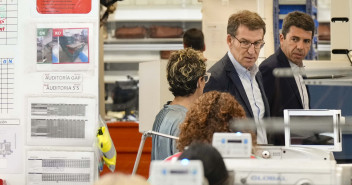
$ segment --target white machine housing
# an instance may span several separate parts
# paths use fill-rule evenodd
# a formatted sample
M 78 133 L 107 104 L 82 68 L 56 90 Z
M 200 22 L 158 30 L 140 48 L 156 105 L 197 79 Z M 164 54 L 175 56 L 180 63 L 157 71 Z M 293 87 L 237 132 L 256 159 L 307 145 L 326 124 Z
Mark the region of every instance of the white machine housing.
M 288 148 L 284 146 L 257 146 L 255 150 L 255 155 L 260 157 L 264 159 L 278 159 L 285 160 L 296 159 L 317 160 L 334 160 L 334 157 L 331 151 L 329 151 L 317 148 L 301 147 L 292 147 Z
M 214 133 L 212 143 L 213 146 L 219 151 L 223 158 L 248 158 L 251 156 L 252 150 L 252 139 L 251 134 L 247 133 L 242 133 L 238 132 L 236 133 Z
M 289 185 L 337 185 L 350 184 L 350 173 L 345 170 L 341 167 L 337 165 L 335 161 L 306 160 L 297 159 L 287 160 L 277 160 L 239 159 L 224 159 L 227 170 L 233 170 L 235 175 L 235 185 L 244 185 L 242 184 L 251 185 L 272 184 Z
M 202 185 L 204 177 L 203 163 L 199 160 L 192 160 L 182 159 L 184 160 L 172 161 L 152 161 L 150 167 L 150 183 L 154 185 Z

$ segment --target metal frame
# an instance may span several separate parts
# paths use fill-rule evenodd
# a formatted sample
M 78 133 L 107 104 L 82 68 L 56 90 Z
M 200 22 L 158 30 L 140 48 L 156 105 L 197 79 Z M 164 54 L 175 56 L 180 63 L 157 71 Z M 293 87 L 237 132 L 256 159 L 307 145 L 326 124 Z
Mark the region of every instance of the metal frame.
M 144 144 L 147 138 L 147 137 L 151 137 L 152 135 L 156 135 L 164 137 L 178 140 L 180 138 L 171 135 L 165 134 L 164 134 L 157 132 L 149 130 L 150 131 L 147 131 L 143 132 L 137 155 L 134 166 L 132 173 L 132 175 L 135 175 L 138 169 L 139 164 L 141 156 L 141 155 L 143 151 Z

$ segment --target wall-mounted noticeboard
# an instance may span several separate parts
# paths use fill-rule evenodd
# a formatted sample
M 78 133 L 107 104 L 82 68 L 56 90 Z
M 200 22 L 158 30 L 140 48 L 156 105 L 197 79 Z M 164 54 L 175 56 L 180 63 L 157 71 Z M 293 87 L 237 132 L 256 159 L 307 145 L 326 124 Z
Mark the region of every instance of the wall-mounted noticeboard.
M 10 185 L 48 184 L 53 183 L 63 185 L 79 182 L 86 185 L 92 185 L 97 177 L 97 160 L 94 146 L 96 131 L 98 124 L 98 108 L 99 92 L 98 88 L 99 64 L 99 1 L 91 0 L 0 0 L 0 155 L 0 179 Z M 62 166 L 57 166 L 58 162 L 85 166 L 81 170 L 66 168 Z M 35 168 L 38 163 L 49 165 L 51 170 L 47 168 Z M 77 172 L 82 172 L 81 176 L 76 176 Z M 70 177 L 63 180 L 62 177 Z

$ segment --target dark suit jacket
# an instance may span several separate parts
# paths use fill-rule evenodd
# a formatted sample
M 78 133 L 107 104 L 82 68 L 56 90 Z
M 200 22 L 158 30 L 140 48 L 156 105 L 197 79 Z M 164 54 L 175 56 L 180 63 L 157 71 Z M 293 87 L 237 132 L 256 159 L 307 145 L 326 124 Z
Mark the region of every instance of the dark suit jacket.
M 224 92 L 228 92 L 233 95 L 238 102 L 242 105 L 246 113 L 246 117 L 253 117 L 253 113 L 247 96 L 241 81 L 236 70 L 227 54 L 223 58 L 212 66 L 208 71 L 211 75 L 209 82 L 205 84 L 204 92 L 212 91 L 214 90 Z M 265 93 L 260 72 L 258 72 L 256 76 L 256 80 L 260 89 L 265 109 L 264 117 L 270 116 L 270 111 L 268 102 Z
M 303 109 L 303 106 L 299 91 L 294 77 L 282 78 L 277 78 L 273 76 L 273 70 L 276 68 L 290 68 L 289 62 L 287 58 L 280 47 L 275 53 L 261 63 L 259 69 L 262 74 L 264 85 L 265 92 L 267 96 L 269 103 L 272 117 L 283 117 L 283 109 Z

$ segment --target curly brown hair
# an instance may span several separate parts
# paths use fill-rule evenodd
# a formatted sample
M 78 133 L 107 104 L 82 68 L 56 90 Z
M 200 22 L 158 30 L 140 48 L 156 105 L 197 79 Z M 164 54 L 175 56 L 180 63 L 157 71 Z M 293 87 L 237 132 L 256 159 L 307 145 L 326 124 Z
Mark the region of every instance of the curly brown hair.
M 178 142 L 177 146 L 178 150 L 182 152 L 186 146 L 189 146 L 192 142 L 197 141 L 208 143 L 211 143 L 214 132 L 230 132 L 229 121 L 233 118 L 246 118 L 245 112 L 243 108 L 235 99 L 232 95 L 226 92 L 211 91 L 204 94 L 198 98 L 187 113 L 185 120 L 180 126 L 180 133 Z M 254 136 L 252 132 L 252 138 Z
M 167 66 L 167 79 L 169 83 L 169 89 L 175 97 L 178 96 L 188 96 L 192 94 L 196 91 L 198 79 L 204 76 L 206 72 L 206 68 L 205 59 L 200 51 L 197 51 L 191 48 L 185 48 L 187 49 L 182 49 L 172 53 L 169 59 Z

